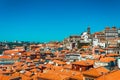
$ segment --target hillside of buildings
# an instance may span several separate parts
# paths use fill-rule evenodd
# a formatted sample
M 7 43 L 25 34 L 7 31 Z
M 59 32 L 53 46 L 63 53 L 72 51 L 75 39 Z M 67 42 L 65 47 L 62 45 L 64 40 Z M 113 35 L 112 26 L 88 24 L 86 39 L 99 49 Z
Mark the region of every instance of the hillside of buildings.
M 19 42 L 1 42 L 0 45 L 0 49 L 1 53 L 0 58 L 0 80 L 119 80 L 120 78 L 119 73 L 120 75 L 120 29 L 119 29 L 115 27 L 106 27 L 103 31 L 99 31 L 91 34 L 90 27 L 88 27 L 87 30 L 80 35 L 71 35 L 64 39 L 63 41 L 59 42 L 39 43 Z

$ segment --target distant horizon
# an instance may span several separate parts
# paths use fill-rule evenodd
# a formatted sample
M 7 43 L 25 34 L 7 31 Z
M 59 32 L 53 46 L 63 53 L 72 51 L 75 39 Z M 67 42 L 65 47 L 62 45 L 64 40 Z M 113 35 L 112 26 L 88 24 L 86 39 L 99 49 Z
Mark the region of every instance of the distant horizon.
M 23 42 L 21 41 L 28 42 L 38 42 L 43 43 L 54 42 L 58 42 L 56 41 L 60 42 L 64 40 L 64 39 L 70 37 L 68 36 L 80 35 L 84 32 L 87 32 L 87 28 L 86 27 L 86 31 L 80 32 L 80 34 L 71 34 L 66 37 L 65 37 L 61 40 L 56 40 L 44 41 L 36 41 L 24 40 L 10 40 L 12 41 L 6 40 L 1 40 L 0 43 L 1 41 L 4 42 L 4 41 L 13 42 L 17 41 L 20 42 L 18 41 Z M 115 27 L 119 29 L 119 27 L 115 26 L 107 26 L 102 30 L 96 31 L 96 32 L 100 32 L 104 30 L 105 30 L 106 27 L 111 27 L 109 28 Z M 91 34 L 93 34 L 96 33 L 91 31 Z M 90 26 L 90 28 L 91 28 L 91 27 Z
M 14 40 L 21 41 L 42 42 L 57 41 L 61 41 L 65 38 L 71 35 L 78 35 L 85 31 L 89 25 L 92 33 L 103 30 L 107 26 L 111 26 L 109 27 L 115 26 L 119 28 L 120 26 L 120 1 L 118 0 L 0 0 L 0 29 L 1 27 L 0 36 L 0 41 L 5 41 L 3 40 L 12 41 L 16 41 Z

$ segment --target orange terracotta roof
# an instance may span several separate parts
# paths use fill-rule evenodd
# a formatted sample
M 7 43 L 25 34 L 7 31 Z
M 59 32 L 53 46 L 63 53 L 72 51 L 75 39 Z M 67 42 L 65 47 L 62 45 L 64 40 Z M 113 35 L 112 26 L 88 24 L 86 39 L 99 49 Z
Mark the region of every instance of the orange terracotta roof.
M 84 54 L 80 54 L 82 58 L 83 57 L 86 57 L 88 55 Z
M 11 59 L 11 56 L 3 55 L 1 57 L 0 55 L 0 59 Z
M 78 71 L 76 71 L 65 69 L 61 69 L 63 70 L 57 71 L 57 72 L 62 75 L 71 76 L 69 77 L 74 76 L 82 76 L 82 73 Z
M 100 58 L 100 62 L 108 62 L 115 61 L 115 59 L 111 57 L 106 57 L 104 58 Z
M 68 50 L 63 50 L 60 52 L 65 53 L 70 53 L 70 51 Z
M 90 46 L 82 46 L 82 48 L 90 48 Z
M 19 53 L 17 52 L 22 52 L 22 50 L 14 49 L 12 50 L 5 50 L 4 53 L 5 54 L 9 55 Z
M 107 74 L 105 74 L 95 80 L 120 80 L 120 76 L 119 73 L 120 75 L 120 70 L 116 70 L 118 71 L 113 71 Z
M 59 55 L 59 52 L 57 51 L 53 54 L 55 55 Z
M 99 68 L 94 68 L 83 72 L 83 75 L 86 76 L 98 77 L 102 75 L 104 74 L 102 73 L 108 73 L 109 71 L 109 70 L 103 67 L 97 67 Z
M 99 32 L 95 32 L 94 35 L 100 35 L 105 33 Z
M 115 53 L 110 53 L 105 56 L 112 57 L 118 56 L 119 55 Z
M 36 68 L 35 68 L 31 70 L 29 71 L 31 72 L 36 72 L 40 71 Z
M 86 59 L 88 60 L 85 60 L 90 63 L 88 64 L 94 64 L 95 60 Z
M 35 63 L 31 63 L 27 66 L 34 67 L 35 65 Z
M 67 64 L 65 62 L 57 60 L 53 60 L 54 63 L 61 64 Z
M 28 68 L 27 64 L 23 66 L 22 65 L 22 69 L 28 69 L 29 67 Z
M 37 59 L 32 60 L 35 62 L 39 62 L 41 60 Z
M 116 46 L 109 46 L 106 48 L 116 48 Z
M 33 53 L 29 52 L 24 52 L 28 55 L 26 56 L 29 56 Z
M 39 79 L 48 80 L 60 80 L 60 78 L 58 74 L 53 74 L 55 75 L 48 73 L 44 73 L 46 74 L 40 74 L 42 75 L 38 76 Z
M 11 74 L 14 73 L 10 70 L 0 70 L 0 74 Z
M 16 66 L 18 67 L 14 68 L 16 71 L 19 71 L 23 69 L 21 66 Z
M 45 67 L 50 68 L 54 67 L 53 66 L 52 64 L 46 64 Z
M 31 63 L 34 62 L 30 59 L 27 59 L 26 61 L 27 63 Z
M 35 57 L 38 59 L 40 59 L 40 56 Z
M 24 74 L 24 75 L 29 77 L 33 75 L 32 74 L 30 71 L 26 71 Z
M 16 62 L 15 61 L 14 66 L 22 66 L 23 64 L 23 62 Z
M 62 69 L 60 70 L 47 70 L 43 72 L 45 73 L 41 73 L 39 76 L 39 78 L 43 79 L 56 80 L 66 80 L 70 79 L 71 76 L 75 76 L 73 77 L 76 78 L 77 78 L 81 80 L 83 78 L 81 73 L 79 72 L 74 71 L 70 70 L 66 70 Z M 74 74 L 75 75 L 73 75 L 73 74 Z
M 18 72 L 16 72 L 11 75 L 13 76 L 20 76 L 20 73 Z
M 40 50 L 40 48 L 34 48 L 36 49 L 34 50 L 39 52 Z
M 20 79 L 22 78 L 19 76 L 10 76 L 10 79 L 8 80 L 15 80 L 19 78 Z
M 0 80 L 10 80 L 10 76 L 0 75 Z
M 57 60 L 63 60 L 65 58 L 61 56 L 65 56 L 63 55 L 58 56 L 60 57 L 55 57 L 50 59 Z
M 63 66 L 65 70 L 66 69 L 72 69 L 72 65 L 70 64 L 65 65 Z
M 12 65 L 1 65 L 0 67 L 3 68 L 7 68 L 11 69 L 12 67 Z
M 61 66 L 53 66 L 52 69 L 55 70 L 62 70 L 64 68 Z
M 16 56 L 11 59 L 17 60 L 20 58 L 17 56 Z
M 105 52 L 105 50 L 101 49 L 98 50 L 101 52 Z
M 44 53 L 48 54 L 51 54 L 52 52 L 49 50 Z
M 86 66 L 87 66 L 93 65 L 93 63 L 88 61 L 85 61 L 81 60 L 83 61 L 78 61 L 71 63 L 74 64 Z
M 38 72 L 37 74 L 32 76 L 31 78 L 34 80 L 38 80 L 38 74 L 37 76 Z
M 24 74 L 19 75 L 22 77 L 22 80 L 33 80 L 32 77 L 24 75 Z
M 68 78 L 71 80 L 83 80 L 83 76 L 81 75 L 75 75 Z

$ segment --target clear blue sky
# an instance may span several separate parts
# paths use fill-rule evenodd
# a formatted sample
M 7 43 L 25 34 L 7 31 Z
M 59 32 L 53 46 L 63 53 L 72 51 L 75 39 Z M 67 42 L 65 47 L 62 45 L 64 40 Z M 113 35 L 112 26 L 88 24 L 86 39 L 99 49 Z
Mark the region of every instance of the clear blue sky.
M 0 41 L 6 40 L 11 41 L 17 40 L 26 41 L 41 41 L 62 40 L 72 34 L 81 34 L 81 32 L 85 31 L 89 24 L 90 25 L 92 33 L 93 32 L 104 30 L 105 26 L 111 26 L 111 27 L 115 25 L 115 26 L 120 27 L 120 0 L 0 0 Z

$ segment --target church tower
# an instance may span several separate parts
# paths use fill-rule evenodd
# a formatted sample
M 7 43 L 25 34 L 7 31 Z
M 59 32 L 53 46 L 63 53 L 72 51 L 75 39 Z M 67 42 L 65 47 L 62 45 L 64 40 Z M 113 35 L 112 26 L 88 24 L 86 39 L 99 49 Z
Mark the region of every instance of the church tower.
M 90 32 L 90 26 L 88 26 L 87 31 L 87 32 L 90 36 L 91 33 Z

